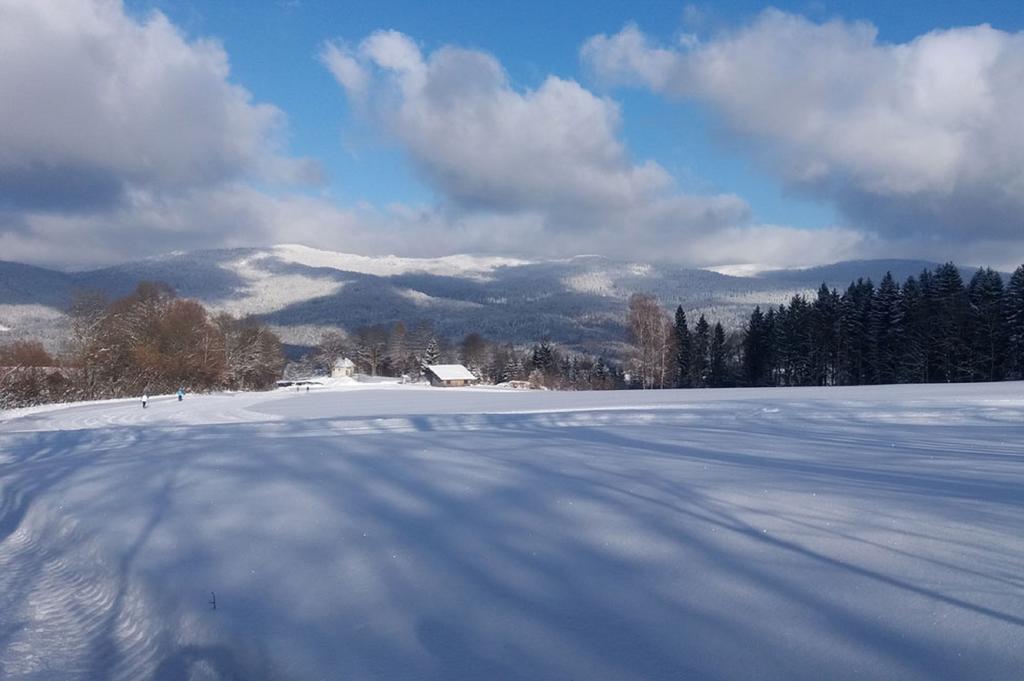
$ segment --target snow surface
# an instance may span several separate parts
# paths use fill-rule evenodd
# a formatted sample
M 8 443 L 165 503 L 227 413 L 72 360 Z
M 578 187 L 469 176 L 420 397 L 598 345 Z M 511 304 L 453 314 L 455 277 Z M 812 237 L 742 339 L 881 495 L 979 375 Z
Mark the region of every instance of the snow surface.
M 451 298 L 433 296 L 414 289 L 402 288 L 395 288 L 395 293 L 419 307 L 471 308 L 483 308 L 481 304 L 469 301 L 464 301 Z
M 237 316 L 264 314 L 284 309 L 288 306 L 315 298 L 337 294 L 345 286 L 345 282 L 336 281 L 328 277 L 317 277 L 298 274 L 286 275 L 268 272 L 258 266 L 266 256 L 261 255 L 242 258 L 225 265 L 225 269 L 234 272 L 245 284 L 236 288 L 234 297 L 218 304 L 211 305 L 217 312 L 222 311 Z
M 280 260 L 312 267 L 324 267 L 353 272 L 383 276 L 390 276 L 418 272 L 442 276 L 460 276 L 478 279 L 500 267 L 527 265 L 530 261 L 506 257 L 459 254 L 434 258 L 416 258 L 393 256 L 365 256 L 322 250 L 296 244 L 275 245 L 270 252 Z
M 331 389 L 153 398 L 145 411 L 135 399 L 7 413 L 0 422 L 0 679 L 560 679 L 953 679 L 1020 680 L 1024 661 L 1024 383 L 954 386 L 570 393 L 359 384 Z
M 742 264 L 731 264 L 707 267 L 705 269 L 728 276 L 739 277 L 754 277 L 762 272 L 774 269 L 769 266 L 761 264 L 751 263 L 746 263 Z

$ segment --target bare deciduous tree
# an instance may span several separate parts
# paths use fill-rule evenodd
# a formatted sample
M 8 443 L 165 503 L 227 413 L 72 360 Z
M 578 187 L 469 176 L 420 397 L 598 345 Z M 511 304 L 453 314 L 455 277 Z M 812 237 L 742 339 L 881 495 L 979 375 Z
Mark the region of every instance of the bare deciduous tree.
M 668 318 L 653 294 L 635 293 L 630 297 L 628 310 L 627 325 L 633 347 L 630 359 L 631 366 L 643 388 L 664 387 L 667 373 L 669 347 Z

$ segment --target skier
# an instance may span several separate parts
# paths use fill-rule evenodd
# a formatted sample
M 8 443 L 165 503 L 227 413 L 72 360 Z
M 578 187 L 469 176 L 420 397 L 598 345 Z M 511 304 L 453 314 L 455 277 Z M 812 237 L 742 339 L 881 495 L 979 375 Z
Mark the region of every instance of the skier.
M 180 387 L 176 394 L 177 394 L 177 398 L 180 403 L 183 399 L 185 392 L 183 387 Z
M 141 401 L 143 409 L 147 408 L 148 399 L 149 399 L 148 393 L 144 393 L 141 399 Z

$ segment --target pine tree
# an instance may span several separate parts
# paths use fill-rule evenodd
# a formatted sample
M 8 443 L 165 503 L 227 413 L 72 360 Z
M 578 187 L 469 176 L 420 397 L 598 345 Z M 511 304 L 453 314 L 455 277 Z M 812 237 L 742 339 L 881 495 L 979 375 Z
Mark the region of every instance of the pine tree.
M 606 389 L 608 386 L 608 369 L 603 359 L 599 357 L 593 369 L 591 385 L 592 389 Z
M 558 374 L 562 380 L 560 388 L 573 387 L 577 379 L 577 362 L 575 357 L 566 355 L 561 358 L 558 363 Z
M 768 318 L 761 312 L 760 307 L 756 306 L 745 329 L 742 343 L 743 351 L 743 382 L 749 386 L 762 386 L 771 384 L 770 354 L 771 350 L 771 331 Z M 774 321 L 774 311 L 770 309 L 769 313 Z
M 785 385 L 795 386 L 808 385 L 811 381 L 811 358 L 812 350 L 811 319 L 811 308 L 804 297 L 799 295 L 794 295 L 784 313 L 780 310 L 779 320 L 781 327 L 780 365 Z
M 898 379 L 898 359 L 900 332 L 898 327 L 900 318 L 899 303 L 899 289 L 890 272 L 887 272 L 874 293 L 870 311 L 869 335 L 870 339 L 870 357 L 876 382 L 883 384 L 896 383 Z
M 432 323 L 428 320 L 418 320 L 407 334 L 406 341 L 409 353 L 418 358 L 417 364 L 408 368 L 421 370 L 423 366 L 430 364 L 427 360 L 428 347 L 434 342 L 434 351 L 433 364 L 439 363 L 441 354 L 440 344 L 434 331 Z
M 779 385 L 778 358 L 779 352 L 778 347 L 779 337 L 776 308 L 770 308 L 764 317 L 763 333 L 764 337 L 764 367 L 765 385 L 774 386 Z
M 553 348 L 547 340 L 533 347 L 531 359 L 532 368 L 541 372 L 548 378 L 552 377 L 557 374 L 558 366 L 558 359 Z
M 843 385 L 858 385 L 871 383 L 873 378 L 872 366 L 870 359 L 870 337 L 869 326 L 871 314 L 871 305 L 874 287 L 870 280 L 859 279 L 851 284 L 840 299 L 839 310 L 839 350 L 838 355 L 839 383 Z
M 409 353 L 406 358 L 404 363 L 407 371 L 411 376 L 412 378 L 417 379 L 423 375 L 423 367 L 427 365 L 422 358 L 413 353 Z
M 710 327 L 703 314 L 699 318 L 692 338 L 691 371 L 691 385 L 700 388 L 707 387 L 708 377 L 710 342 Z
M 968 356 L 967 329 L 969 303 L 962 278 L 957 267 L 951 262 L 938 267 L 933 276 L 930 293 L 932 316 L 930 326 L 932 333 L 932 345 L 935 368 L 933 379 L 942 382 L 952 382 L 970 379 L 970 364 Z
M 723 327 L 720 322 L 716 322 L 712 331 L 709 352 L 709 387 L 722 387 L 726 381 L 726 341 Z
M 836 383 L 838 342 L 839 297 L 836 291 L 828 289 L 827 285 L 823 282 L 818 290 L 817 297 L 812 306 L 810 317 L 810 345 L 811 351 L 809 380 L 812 385 L 831 385 Z
M 971 379 L 978 381 L 996 381 L 1002 379 L 1006 366 L 1006 321 L 1004 315 L 1004 290 L 1001 275 L 990 268 L 980 269 L 974 274 L 968 287 L 969 317 L 968 335 L 971 363 Z
M 1020 265 L 1013 273 L 1007 286 L 1004 296 L 1004 316 L 1007 332 L 1007 355 L 1008 377 L 1014 380 L 1024 379 L 1024 265 Z
M 673 334 L 675 342 L 675 376 L 674 385 L 678 388 L 691 387 L 691 357 L 692 353 L 691 342 L 691 335 L 687 325 L 686 315 L 682 307 L 678 306 L 675 315 L 673 327 Z
M 939 354 L 937 339 L 937 333 L 934 325 L 937 314 L 937 305 L 934 294 L 934 274 L 926 267 L 919 276 L 919 280 L 921 296 L 921 311 L 922 348 L 925 355 L 924 382 L 933 382 L 937 380 L 939 362 L 938 358 Z
M 911 383 L 928 382 L 928 345 L 927 312 L 921 286 L 914 277 L 910 275 L 901 288 L 898 303 L 898 314 L 900 322 L 900 334 L 896 353 L 897 381 L 901 383 Z
M 513 351 L 507 364 L 503 377 L 503 381 L 520 380 L 526 379 L 526 372 L 522 360 L 517 352 Z
M 432 335 L 427 341 L 422 360 L 423 367 L 436 365 L 439 363 L 441 354 L 439 340 Z

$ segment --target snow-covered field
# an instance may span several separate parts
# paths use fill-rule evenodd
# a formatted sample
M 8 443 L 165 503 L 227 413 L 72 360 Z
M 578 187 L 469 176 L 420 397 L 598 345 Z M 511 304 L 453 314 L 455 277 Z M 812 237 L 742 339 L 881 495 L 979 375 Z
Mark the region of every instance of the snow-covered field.
M 663 679 L 887 679 L 1020 681 L 1024 672 L 1024 383 L 958 386 L 586 393 L 544 393 L 387 386 L 155 399 L 144 412 L 135 400 L 8 413 L 0 418 L 0 679 L 354 679 L 536 680 Z

